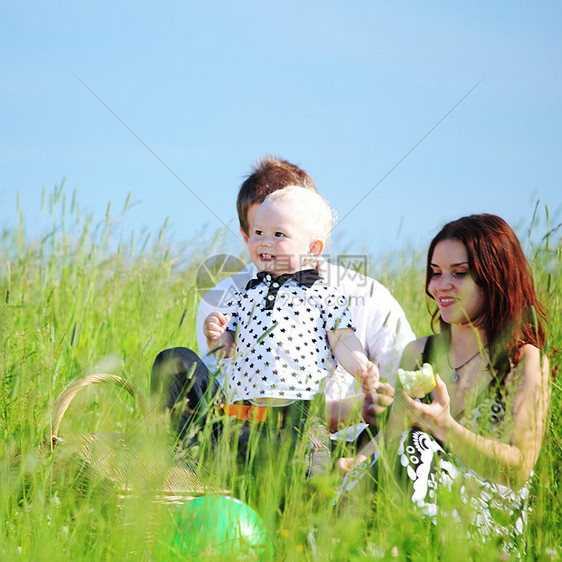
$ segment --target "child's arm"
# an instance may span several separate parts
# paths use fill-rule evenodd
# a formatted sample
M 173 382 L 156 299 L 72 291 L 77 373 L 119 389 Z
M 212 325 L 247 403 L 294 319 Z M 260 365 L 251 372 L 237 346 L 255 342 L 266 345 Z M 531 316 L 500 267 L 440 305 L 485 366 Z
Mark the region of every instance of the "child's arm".
M 203 329 L 204 334 L 207 340 L 208 347 L 211 353 L 221 351 L 225 357 L 231 357 L 234 350 L 234 334 L 230 331 L 226 329 L 230 320 L 229 316 L 225 315 L 218 311 L 215 311 L 207 316 L 204 322 Z
M 346 328 L 332 330 L 327 332 L 328 340 L 333 353 L 336 358 L 343 368 L 360 381 L 364 394 L 372 394 L 376 392 L 376 386 L 379 382 L 380 378 L 379 372 L 377 366 L 368 359 L 365 353 L 362 345 L 352 328 Z

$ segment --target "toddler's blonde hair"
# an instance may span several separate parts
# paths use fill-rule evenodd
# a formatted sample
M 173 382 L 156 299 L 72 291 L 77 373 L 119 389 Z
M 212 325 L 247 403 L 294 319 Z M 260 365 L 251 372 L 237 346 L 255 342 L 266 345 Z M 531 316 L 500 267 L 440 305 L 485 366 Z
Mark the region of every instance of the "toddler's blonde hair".
M 326 246 L 329 242 L 333 223 L 337 220 L 335 211 L 330 206 L 328 202 L 315 191 L 299 186 L 291 185 L 271 193 L 266 198 L 263 202 L 279 202 L 290 201 L 298 205 L 306 208 L 307 216 L 307 224 L 302 226 L 308 228 L 310 233 L 315 239 L 319 239 L 323 241 Z

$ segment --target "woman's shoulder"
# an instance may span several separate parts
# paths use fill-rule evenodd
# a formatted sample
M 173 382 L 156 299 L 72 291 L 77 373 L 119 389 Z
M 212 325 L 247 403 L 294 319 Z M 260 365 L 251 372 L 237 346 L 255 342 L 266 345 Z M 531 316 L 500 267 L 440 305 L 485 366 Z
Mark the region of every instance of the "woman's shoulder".
M 531 344 L 525 344 L 519 350 L 519 356 L 517 365 L 511 371 L 505 380 L 508 387 L 514 388 L 519 392 L 529 392 L 535 387 L 548 387 L 550 377 L 549 368 L 549 361 L 547 356 L 544 351 Z
M 520 371 L 528 375 L 533 375 L 538 378 L 545 376 L 545 371 L 548 375 L 549 361 L 547 355 L 543 350 L 531 344 L 524 344 L 519 350 L 519 356 L 517 366 L 515 371 Z

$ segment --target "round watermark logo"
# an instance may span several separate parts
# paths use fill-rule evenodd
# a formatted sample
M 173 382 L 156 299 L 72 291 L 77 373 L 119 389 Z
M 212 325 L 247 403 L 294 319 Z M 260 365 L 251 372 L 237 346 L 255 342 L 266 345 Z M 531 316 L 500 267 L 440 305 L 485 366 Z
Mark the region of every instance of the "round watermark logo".
M 246 271 L 244 262 L 238 257 L 228 254 L 216 254 L 207 258 L 200 265 L 196 275 L 196 288 L 202 299 L 212 306 L 217 307 L 223 306 L 237 292 L 244 289 L 250 278 L 250 274 Z

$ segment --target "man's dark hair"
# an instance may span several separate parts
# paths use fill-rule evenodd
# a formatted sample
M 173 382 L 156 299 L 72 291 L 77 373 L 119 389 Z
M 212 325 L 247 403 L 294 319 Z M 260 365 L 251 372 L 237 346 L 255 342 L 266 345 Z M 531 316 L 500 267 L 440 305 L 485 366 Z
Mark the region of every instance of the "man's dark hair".
M 237 211 L 241 228 L 246 235 L 250 235 L 247 214 L 250 207 L 256 203 L 261 204 L 270 193 L 291 185 L 296 185 L 317 191 L 316 187 L 312 178 L 307 172 L 296 165 L 284 160 L 268 155 L 253 165 L 251 173 L 242 184 L 237 199 Z

